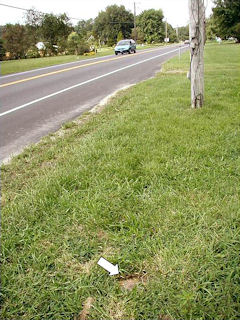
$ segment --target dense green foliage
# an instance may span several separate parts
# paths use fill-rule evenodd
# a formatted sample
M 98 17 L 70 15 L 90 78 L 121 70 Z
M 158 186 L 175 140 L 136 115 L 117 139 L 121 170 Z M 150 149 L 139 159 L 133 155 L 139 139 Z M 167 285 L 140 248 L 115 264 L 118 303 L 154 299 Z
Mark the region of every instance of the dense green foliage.
M 85 53 L 90 51 L 90 48 L 86 41 L 79 36 L 80 35 L 75 32 L 72 32 L 68 37 L 67 45 L 68 47 L 68 52 L 71 54 L 76 54 L 81 55 Z
M 137 24 L 140 30 L 144 36 L 144 40 L 148 42 L 148 43 L 155 42 L 163 42 L 165 34 L 164 32 L 165 28 L 163 21 L 163 14 L 162 10 L 158 10 L 151 9 L 143 11 L 138 17 L 137 20 Z
M 179 27 L 178 30 L 178 36 L 179 40 L 183 41 L 189 39 L 189 26 L 187 25 L 188 26 Z
M 93 27 L 94 21 L 93 19 L 89 19 L 87 20 L 82 20 L 78 22 L 75 28 L 74 28 L 77 33 L 81 39 L 87 39 L 91 36 L 93 32 Z
M 117 42 L 119 42 L 119 41 L 124 39 L 124 37 L 122 33 L 122 31 L 119 31 L 117 38 Z
M 105 11 L 101 11 L 96 18 L 94 22 L 94 33 L 100 41 L 109 45 L 114 45 L 117 41 L 118 32 L 122 32 L 124 38 L 129 38 L 131 34 L 131 31 L 133 27 L 133 14 L 125 9 L 125 7 L 123 6 L 112 5 L 107 7 Z
M 137 18 L 137 38 L 141 39 L 143 41 L 150 43 L 157 42 L 155 43 L 163 42 L 166 34 L 165 35 L 166 22 L 163 21 L 164 16 L 162 10 L 149 9 L 142 12 Z M 167 35 L 170 40 L 170 42 L 174 42 L 178 40 L 177 39 L 176 30 L 169 24 L 167 24 Z
M 217 33 L 217 28 L 216 23 L 213 17 L 213 15 L 210 16 L 210 17 L 206 19 L 206 36 L 208 40 L 213 40 L 216 38 L 218 31 Z
M 56 47 L 55 46 L 59 47 L 59 51 L 62 52 L 67 48 L 66 40 L 69 34 L 72 30 L 72 27 L 66 14 L 61 14 L 63 15 L 56 16 L 52 14 L 45 14 L 41 22 L 41 34 L 43 38 L 46 42 L 47 43 L 47 47 L 52 51 L 50 52 L 58 51 Z
M 190 84 L 186 76 L 189 66 L 189 53 L 168 63 L 157 77 L 144 82 L 120 94 L 99 114 L 85 116 L 79 121 L 68 123 L 59 134 L 50 136 L 25 151 L 2 169 L 2 258 L 1 279 L 2 319 L 13 320 L 62 320 L 84 319 L 81 312 L 88 297 L 94 298 L 87 320 L 105 319 L 168 320 L 178 319 L 191 320 L 239 320 L 240 309 L 239 264 L 239 228 L 240 224 L 239 155 L 239 85 L 240 45 L 225 44 L 221 45 L 210 44 L 205 47 L 205 107 L 199 110 L 190 109 Z M 111 277 L 96 264 L 101 255 L 121 268 L 119 277 Z M 128 291 L 121 285 L 124 280 L 135 280 L 135 287 Z
M 68 17 L 65 13 L 60 15 L 48 14 L 43 14 L 34 10 L 29 10 L 25 16 L 25 25 L 9 24 L 2 27 L 2 37 L 0 59 L 4 58 L 6 52 L 8 52 L 8 58 L 12 59 L 45 56 L 60 54 L 81 54 L 99 46 L 105 45 L 112 46 L 121 38 L 136 38 L 138 42 L 158 43 L 163 42 L 166 35 L 164 17 L 162 10 L 149 9 L 142 12 L 137 18 L 136 35 L 133 26 L 133 14 L 122 5 L 111 5 L 99 13 L 95 19 L 80 20 L 77 25 L 73 27 Z M 215 8 L 213 8 L 213 13 L 206 21 L 206 33 L 208 39 L 213 40 L 217 36 L 225 39 L 233 37 L 240 41 L 240 0 L 214 0 Z M 178 38 L 177 31 L 168 23 L 168 37 L 171 42 L 187 40 L 189 36 L 189 30 L 188 26 L 178 27 Z M 44 48 L 40 53 L 36 46 L 38 42 L 44 42 Z
M 43 40 L 41 29 L 42 22 L 43 16 L 41 13 L 32 9 L 30 11 L 29 9 L 25 15 L 25 23 L 27 31 L 28 37 L 29 46 L 35 46 L 37 42 Z
M 5 56 L 6 50 L 3 44 L 3 40 L 4 39 L 0 38 L 0 60 Z
M 133 27 L 133 15 L 123 6 L 112 5 L 107 7 L 105 11 L 101 11 L 95 19 L 82 20 L 73 28 L 66 13 L 58 16 L 51 14 L 45 15 L 33 10 L 29 10 L 25 17 L 26 25 L 7 25 L 2 28 L 3 34 L 1 57 L 4 57 L 4 51 L 10 52 L 10 58 L 38 57 L 39 53 L 35 46 L 38 41 L 44 41 L 46 49 L 42 51 L 43 55 L 50 55 L 60 53 L 70 54 L 88 51 L 90 46 L 95 46 L 101 44 L 113 45 L 121 38 L 135 38 L 135 33 Z M 217 36 L 224 38 L 234 37 L 240 40 L 240 2 L 237 0 L 216 0 L 212 15 L 206 21 L 206 30 L 207 38 L 212 40 Z M 165 24 L 162 10 L 149 9 L 142 12 L 137 18 L 136 38 L 140 42 L 163 42 L 165 35 Z M 168 24 L 168 35 L 170 42 L 186 40 L 189 36 L 189 30 L 188 26 L 178 28 L 178 39 L 174 28 Z M 74 40 L 70 34 L 74 31 L 77 33 Z
M 132 31 L 131 38 L 134 39 L 135 39 L 135 36 L 136 36 L 137 41 L 140 43 L 144 43 L 145 41 L 145 36 L 140 27 L 138 26 L 136 26 L 136 35 L 135 35 L 135 31 L 133 28 Z
M 176 28 L 175 30 L 171 25 L 167 23 L 167 35 L 169 39 L 169 42 L 176 42 L 178 41 L 176 32 Z
M 71 54 L 76 54 L 81 55 L 90 51 L 90 49 L 89 45 L 83 37 L 76 32 L 71 32 L 73 33 L 69 34 L 67 42 L 68 52 Z
M 42 51 L 43 55 L 49 54 L 50 55 L 65 51 L 67 47 L 67 38 L 69 34 L 73 29 L 66 14 L 63 14 L 58 16 L 50 14 L 41 15 L 31 9 L 26 16 L 26 25 L 14 24 L 8 24 L 2 27 L 2 36 L 4 48 L 10 55 L 12 59 L 29 57 L 35 53 L 39 56 L 36 46 L 37 42 L 44 41 L 45 48 Z
M 2 35 L 3 43 L 5 51 L 10 52 L 12 57 L 15 58 L 24 58 L 29 47 L 28 40 L 28 34 L 25 26 L 24 25 L 16 24 L 8 24 L 3 27 Z
M 3 40 L 3 49 L 8 52 L 8 59 L 25 58 L 31 58 L 43 56 L 48 56 L 60 54 L 81 54 L 102 45 L 114 46 L 119 39 L 129 38 L 133 38 L 140 42 L 156 43 L 163 42 L 165 34 L 165 26 L 163 20 L 163 14 L 162 10 L 154 10 L 154 9 L 143 11 L 138 17 L 137 22 L 136 35 L 135 35 L 133 14 L 123 6 L 112 5 L 107 7 L 104 11 L 99 12 L 98 16 L 94 19 L 80 20 L 75 27 L 70 23 L 70 19 L 65 13 L 60 15 L 48 14 L 44 14 L 34 10 L 28 10 L 25 16 L 25 24 L 7 25 L 2 28 Z M 177 41 L 176 32 L 169 23 L 168 25 L 168 36 L 171 42 Z M 35 46 L 39 43 L 43 44 L 40 49 Z M 4 57 L 3 53 L 0 58 Z
M 213 16 L 216 27 L 216 34 L 221 37 L 224 38 L 235 37 L 240 43 L 240 1 L 238 0 L 215 0 L 214 2 L 216 6 L 213 9 Z

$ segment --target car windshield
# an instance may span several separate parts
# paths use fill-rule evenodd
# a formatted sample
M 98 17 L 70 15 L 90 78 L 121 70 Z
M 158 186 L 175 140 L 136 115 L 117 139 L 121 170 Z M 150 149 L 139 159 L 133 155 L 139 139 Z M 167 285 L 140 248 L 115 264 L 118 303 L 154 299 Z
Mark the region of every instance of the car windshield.
M 130 41 L 122 40 L 123 41 L 119 41 L 117 45 L 129 45 L 130 43 Z

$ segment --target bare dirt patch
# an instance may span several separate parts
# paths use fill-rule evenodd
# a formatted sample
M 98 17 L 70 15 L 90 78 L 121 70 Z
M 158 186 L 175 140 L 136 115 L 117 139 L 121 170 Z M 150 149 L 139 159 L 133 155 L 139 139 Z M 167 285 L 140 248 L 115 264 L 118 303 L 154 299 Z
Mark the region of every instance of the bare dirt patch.
M 160 314 L 158 319 L 161 320 L 175 320 L 173 318 L 167 315 L 162 315 Z
M 130 316 L 128 315 L 127 317 L 125 309 L 126 305 L 126 301 L 123 300 L 119 301 L 115 299 L 111 299 L 113 300 L 110 300 L 107 309 L 107 313 L 109 314 L 109 318 L 112 320 L 121 320 L 125 319 L 132 320 L 134 319 Z
M 140 284 L 144 284 L 143 285 L 147 283 L 147 278 L 146 274 L 134 274 L 129 276 L 128 276 L 120 280 L 119 283 L 122 288 L 126 290 L 130 290 L 130 291 L 135 287 Z
M 99 230 L 99 232 L 97 234 L 98 239 L 103 240 L 107 240 L 108 238 L 108 237 L 107 233 L 103 230 Z
M 45 161 L 41 163 L 41 168 L 47 168 L 56 167 L 56 163 L 52 161 Z
M 90 260 L 87 262 L 83 264 L 82 265 L 81 267 L 83 272 L 87 273 L 85 274 L 90 274 L 90 273 L 92 269 L 96 263 L 96 262 L 95 258 L 94 260 Z
M 168 74 L 185 74 L 188 72 L 186 70 L 176 69 L 177 70 L 173 70 L 163 71 L 163 73 Z
M 85 320 L 87 319 L 89 314 L 90 314 L 90 310 L 93 304 L 94 300 L 94 298 L 92 297 L 88 297 L 84 303 L 83 305 L 83 309 L 79 314 L 79 315 L 74 317 L 74 320 Z

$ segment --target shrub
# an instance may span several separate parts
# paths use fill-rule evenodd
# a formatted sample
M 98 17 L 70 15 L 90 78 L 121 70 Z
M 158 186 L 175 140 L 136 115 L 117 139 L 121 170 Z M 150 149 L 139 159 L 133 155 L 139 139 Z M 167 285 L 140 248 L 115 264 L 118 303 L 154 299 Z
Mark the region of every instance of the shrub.
M 0 37 L 0 60 L 3 60 L 5 57 L 6 51 L 3 45 L 3 41 Z
M 34 48 L 31 48 L 28 50 L 26 54 L 26 58 L 38 58 L 40 57 L 40 53 L 39 53 L 38 49 L 33 47 Z
M 88 52 L 84 53 L 84 56 L 92 56 L 96 54 L 95 51 L 90 51 L 92 52 Z
M 77 48 L 77 54 L 80 55 L 84 55 L 82 54 L 86 53 L 90 52 L 90 48 L 88 44 L 84 43 L 80 43 Z
M 119 42 L 119 41 L 124 39 L 124 37 L 122 31 L 119 31 L 117 38 L 117 42 Z

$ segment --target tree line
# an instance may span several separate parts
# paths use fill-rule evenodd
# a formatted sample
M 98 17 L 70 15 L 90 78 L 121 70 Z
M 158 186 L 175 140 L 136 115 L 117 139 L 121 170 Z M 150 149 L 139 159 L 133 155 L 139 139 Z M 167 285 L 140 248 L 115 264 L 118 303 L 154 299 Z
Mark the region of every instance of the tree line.
M 210 40 L 214 39 L 217 37 L 224 39 L 234 38 L 238 42 L 240 42 L 240 0 L 214 0 L 215 8 L 214 6 L 212 14 L 207 21 L 207 38 Z
M 66 13 L 58 15 L 41 13 L 32 9 L 28 11 L 24 18 L 24 24 L 8 24 L 1 26 L 0 53 L 1 58 L 5 57 L 6 51 L 9 59 L 25 58 L 44 56 L 49 56 L 59 54 L 82 54 L 89 51 L 91 47 L 97 47 L 102 45 L 113 46 L 118 41 L 125 38 L 135 38 L 134 25 L 134 15 L 122 5 L 112 5 L 107 7 L 104 11 L 101 11 L 95 19 L 81 20 L 74 27 Z M 164 16 L 162 10 L 149 9 L 144 11 L 136 17 L 137 28 L 136 29 L 136 35 L 138 42 L 157 43 L 164 41 L 165 33 L 165 29 Z M 168 26 L 168 36 L 171 42 L 177 41 L 176 32 L 169 23 Z M 39 43 L 40 49 L 35 45 Z
M 0 59 L 9 58 L 7 59 L 30 58 L 44 56 L 49 56 L 59 54 L 82 54 L 102 45 L 113 46 L 118 41 L 125 38 L 137 38 L 138 43 L 160 43 L 164 41 L 166 24 L 162 10 L 149 9 L 144 11 L 136 17 L 136 30 L 134 30 L 134 15 L 122 5 L 111 5 L 99 13 L 95 19 L 81 20 L 74 27 L 66 13 L 58 15 L 41 13 L 32 9 L 28 11 L 24 18 L 24 24 L 7 24 L 0 27 L 1 38 L 0 39 Z M 214 0 L 215 4 L 212 16 L 206 21 L 207 25 L 207 35 L 208 39 L 213 39 L 217 36 L 224 39 L 233 37 L 240 41 L 240 0 Z M 189 35 L 189 30 L 188 26 L 181 27 L 177 30 L 167 23 L 167 35 L 171 42 L 174 42 L 188 39 Z

